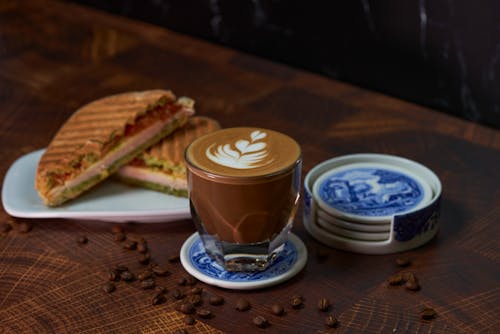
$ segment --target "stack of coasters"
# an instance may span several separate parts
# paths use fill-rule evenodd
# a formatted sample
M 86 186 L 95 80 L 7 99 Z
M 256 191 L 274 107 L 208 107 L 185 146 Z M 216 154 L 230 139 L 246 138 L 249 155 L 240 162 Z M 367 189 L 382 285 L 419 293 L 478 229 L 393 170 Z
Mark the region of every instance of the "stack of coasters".
M 441 192 L 441 182 L 434 172 L 419 163 L 396 156 L 377 154 L 354 154 L 327 160 L 314 167 L 306 176 L 304 183 L 304 224 L 309 233 L 318 240 L 332 247 L 349 251 L 368 254 L 384 254 L 404 251 L 420 246 L 433 238 L 437 232 Z

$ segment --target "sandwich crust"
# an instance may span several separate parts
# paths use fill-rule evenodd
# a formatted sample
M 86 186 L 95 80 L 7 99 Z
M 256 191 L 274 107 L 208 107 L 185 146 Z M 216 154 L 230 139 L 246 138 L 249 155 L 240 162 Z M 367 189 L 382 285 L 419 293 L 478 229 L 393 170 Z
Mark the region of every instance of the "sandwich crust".
M 105 178 L 121 166 L 129 161 L 142 150 L 158 141 L 165 135 L 186 122 L 188 117 L 194 112 L 193 107 L 194 102 L 187 98 L 176 100 L 175 96 L 171 91 L 163 90 L 150 90 L 148 91 L 123 93 L 102 98 L 85 105 L 76 111 L 59 130 L 43 155 L 38 165 L 35 186 L 46 205 L 53 206 L 77 196 L 82 192 Z M 153 128 L 153 124 L 156 132 L 140 138 L 140 134 Z M 93 170 L 92 175 L 84 176 L 89 170 Z M 135 147 L 123 147 L 125 142 Z M 78 185 L 70 184 L 77 179 Z M 123 155 L 118 153 L 117 150 L 123 151 Z M 131 141 L 133 137 L 141 139 Z

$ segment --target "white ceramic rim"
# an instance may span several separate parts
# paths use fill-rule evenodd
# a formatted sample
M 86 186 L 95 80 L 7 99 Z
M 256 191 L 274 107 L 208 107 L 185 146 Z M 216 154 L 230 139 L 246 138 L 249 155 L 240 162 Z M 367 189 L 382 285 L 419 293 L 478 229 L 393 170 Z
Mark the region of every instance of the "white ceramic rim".
M 390 236 L 390 231 L 384 232 L 360 232 L 342 228 L 334 225 L 318 217 L 317 222 L 318 226 L 334 235 L 336 235 L 356 240 L 365 241 L 384 241 L 389 240 Z
M 211 277 L 206 275 L 199 271 L 193 266 L 189 257 L 189 252 L 190 248 L 194 242 L 199 236 L 198 232 L 194 232 L 183 244 L 180 251 L 180 257 L 181 263 L 186 271 L 191 275 L 203 282 L 217 287 L 235 290 L 251 290 L 260 289 L 279 284 L 290 279 L 300 272 L 304 267 L 307 261 L 307 249 L 302 240 L 292 233 L 288 234 L 288 240 L 292 242 L 296 248 L 297 252 L 297 259 L 290 269 L 286 272 L 280 275 L 270 278 L 258 281 L 246 282 L 232 282 Z
M 316 209 L 317 216 L 327 222 L 336 226 L 354 231 L 361 232 L 384 232 L 389 233 L 391 229 L 391 223 L 383 224 L 373 224 L 361 223 L 353 222 L 341 219 L 337 217 L 331 215 L 324 211 L 318 206 Z

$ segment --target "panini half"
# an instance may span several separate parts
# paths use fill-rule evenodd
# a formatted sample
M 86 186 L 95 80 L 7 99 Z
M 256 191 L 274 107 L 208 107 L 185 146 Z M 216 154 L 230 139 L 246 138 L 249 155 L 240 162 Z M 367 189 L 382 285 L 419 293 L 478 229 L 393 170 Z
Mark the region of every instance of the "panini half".
M 105 97 L 90 103 L 77 110 L 58 131 L 41 158 L 38 165 L 35 186 L 44 203 L 49 206 L 57 206 L 70 199 L 74 198 L 103 180 L 148 147 L 154 144 L 187 122 L 188 117 L 194 113 L 194 101 L 184 97 L 177 99 L 171 91 L 161 90 L 150 90 L 141 92 L 131 92 Z
M 197 138 L 220 128 L 219 122 L 206 117 L 191 117 L 183 127 L 178 129 L 171 135 L 165 138 L 157 144 L 151 147 L 139 155 L 127 165 L 120 168 L 116 175 L 121 180 L 130 184 L 144 187 L 176 196 L 187 197 L 186 164 L 184 158 L 184 151 L 189 144 Z

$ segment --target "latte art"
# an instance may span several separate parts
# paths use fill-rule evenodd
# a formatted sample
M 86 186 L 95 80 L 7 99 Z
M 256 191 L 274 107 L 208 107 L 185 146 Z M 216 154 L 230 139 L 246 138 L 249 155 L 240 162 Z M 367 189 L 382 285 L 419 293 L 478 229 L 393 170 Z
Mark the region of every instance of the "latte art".
M 250 140 L 241 139 L 236 141 L 234 144 L 212 145 L 207 148 L 205 153 L 208 159 L 217 164 L 228 167 L 238 169 L 251 169 L 265 166 L 273 162 L 273 158 L 269 156 L 268 146 L 264 139 L 268 136 L 266 132 L 255 130 L 250 135 Z

